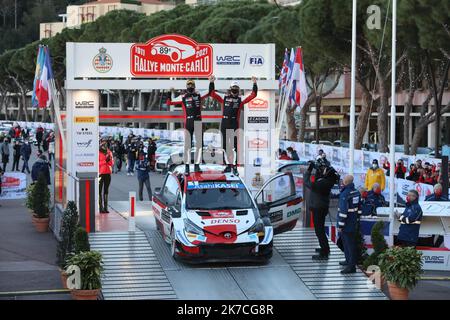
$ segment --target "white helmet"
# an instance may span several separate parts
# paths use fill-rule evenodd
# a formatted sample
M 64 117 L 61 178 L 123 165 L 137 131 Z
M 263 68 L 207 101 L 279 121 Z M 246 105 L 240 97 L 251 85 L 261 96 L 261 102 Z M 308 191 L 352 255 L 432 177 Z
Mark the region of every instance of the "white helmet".
M 232 81 L 230 85 L 230 88 L 234 86 L 240 87 L 239 84 L 239 82 L 237 81 Z

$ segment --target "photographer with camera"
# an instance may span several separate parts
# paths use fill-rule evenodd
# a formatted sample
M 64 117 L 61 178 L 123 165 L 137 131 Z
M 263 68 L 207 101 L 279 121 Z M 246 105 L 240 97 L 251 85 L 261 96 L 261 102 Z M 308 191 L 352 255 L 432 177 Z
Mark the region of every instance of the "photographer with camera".
M 307 200 L 313 213 L 313 219 L 315 231 L 317 237 L 320 245 L 320 247 L 315 250 L 319 254 L 312 257 L 313 260 L 327 260 L 330 252 L 328 241 L 325 230 L 325 221 L 329 208 L 331 190 L 334 185 L 339 182 L 339 176 L 333 167 L 330 166 L 328 161 L 321 157 L 318 157 L 317 161 L 310 161 L 309 166 L 304 176 L 304 186 L 309 189 L 309 196 Z

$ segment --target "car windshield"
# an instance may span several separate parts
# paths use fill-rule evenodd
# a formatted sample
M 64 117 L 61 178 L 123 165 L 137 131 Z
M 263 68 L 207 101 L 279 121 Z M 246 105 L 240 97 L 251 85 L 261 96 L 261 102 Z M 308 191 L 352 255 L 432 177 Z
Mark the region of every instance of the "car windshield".
M 236 209 L 246 209 L 254 207 L 251 197 L 244 186 L 241 182 L 219 181 L 221 182 L 209 181 L 207 182 L 188 182 L 186 197 L 186 205 L 187 209 L 196 210 L 213 210 Z

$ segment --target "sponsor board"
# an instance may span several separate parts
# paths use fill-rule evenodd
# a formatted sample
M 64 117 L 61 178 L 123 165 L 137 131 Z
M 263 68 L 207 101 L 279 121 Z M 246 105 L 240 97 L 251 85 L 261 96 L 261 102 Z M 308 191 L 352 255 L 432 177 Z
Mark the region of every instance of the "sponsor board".
M 9 172 L 5 172 L 1 178 L 2 184 L 2 191 L 0 195 L 0 200 L 18 199 L 22 199 L 26 198 L 27 176 L 23 173 Z
M 138 77 L 142 76 L 175 77 L 173 76 L 184 77 L 207 77 L 213 73 L 213 49 L 211 45 L 207 44 L 200 44 L 189 38 L 181 35 L 171 34 L 173 35 L 165 35 L 153 38 L 144 44 L 135 44 L 131 46 L 131 52 L 130 56 L 131 60 L 131 74 Z

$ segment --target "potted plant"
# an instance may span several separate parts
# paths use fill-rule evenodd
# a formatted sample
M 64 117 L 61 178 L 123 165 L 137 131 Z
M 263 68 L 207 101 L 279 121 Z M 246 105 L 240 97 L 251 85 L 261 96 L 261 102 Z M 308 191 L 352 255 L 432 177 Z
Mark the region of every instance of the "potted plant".
M 67 288 L 67 274 L 65 270 L 66 268 L 66 259 L 69 253 L 74 252 L 75 242 L 75 235 L 78 222 L 78 213 L 76 205 L 74 201 L 69 201 L 66 208 L 63 213 L 61 225 L 57 250 L 57 263 L 60 269 L 62 283 L 64 288 Z
M 33 201 L 34 203 L 33 197 L 35 184 L 33 183 L 28 186 L 27 185 L 26 192 L 26 196 L 25 205 L 29 210 L 32 214 L 33 210 Z
M 40 232 L 47 232 L 49 225 L 50 201 L 50 192 L 44 175 L 40 174 L 37 181 L 32 189 L 31 195 L 33 216 L 33 222 L 37 231 Z
M 394 247 L 387 250 L 379 256 L 379 260 L 381 271 L 385 279 L 387 280 L 389 293 L 392 300 L 407 300 L 409 295 L 409 291 L 415 287 L 423 271 L 422 268 L 422 253 L 411 247 Z
M 87 231 L 82 227 L 78 227 L 76 230 L 75 235 L 75 253 L 85 252 L 90 251 L 90 247 L 89 238 Z
M 76 300 L 97 300 L 101 287 L 101 277 L 103 269 L 102 256 L 100 252 L 96 251 L 88 251 L 75 254 L 69 256 L 66 262 L 68 266 L 77 266 L 80 272 L 81 282 L 80 287 L 71 290 L 72 298 Z
M 380 220 L 373 225 L 371 232 L 371 240 L 373 247 L 373 252 L 364 260 L 363 265 L 363 269 L 367 276 L 372 275 L 372 272 L 366 270 L 371 266 L 378 266 L 379 262 L 379 255 L 385 251 L 389 247 L 383 235 L 383 231 L 385 227 L 385 223 Z

